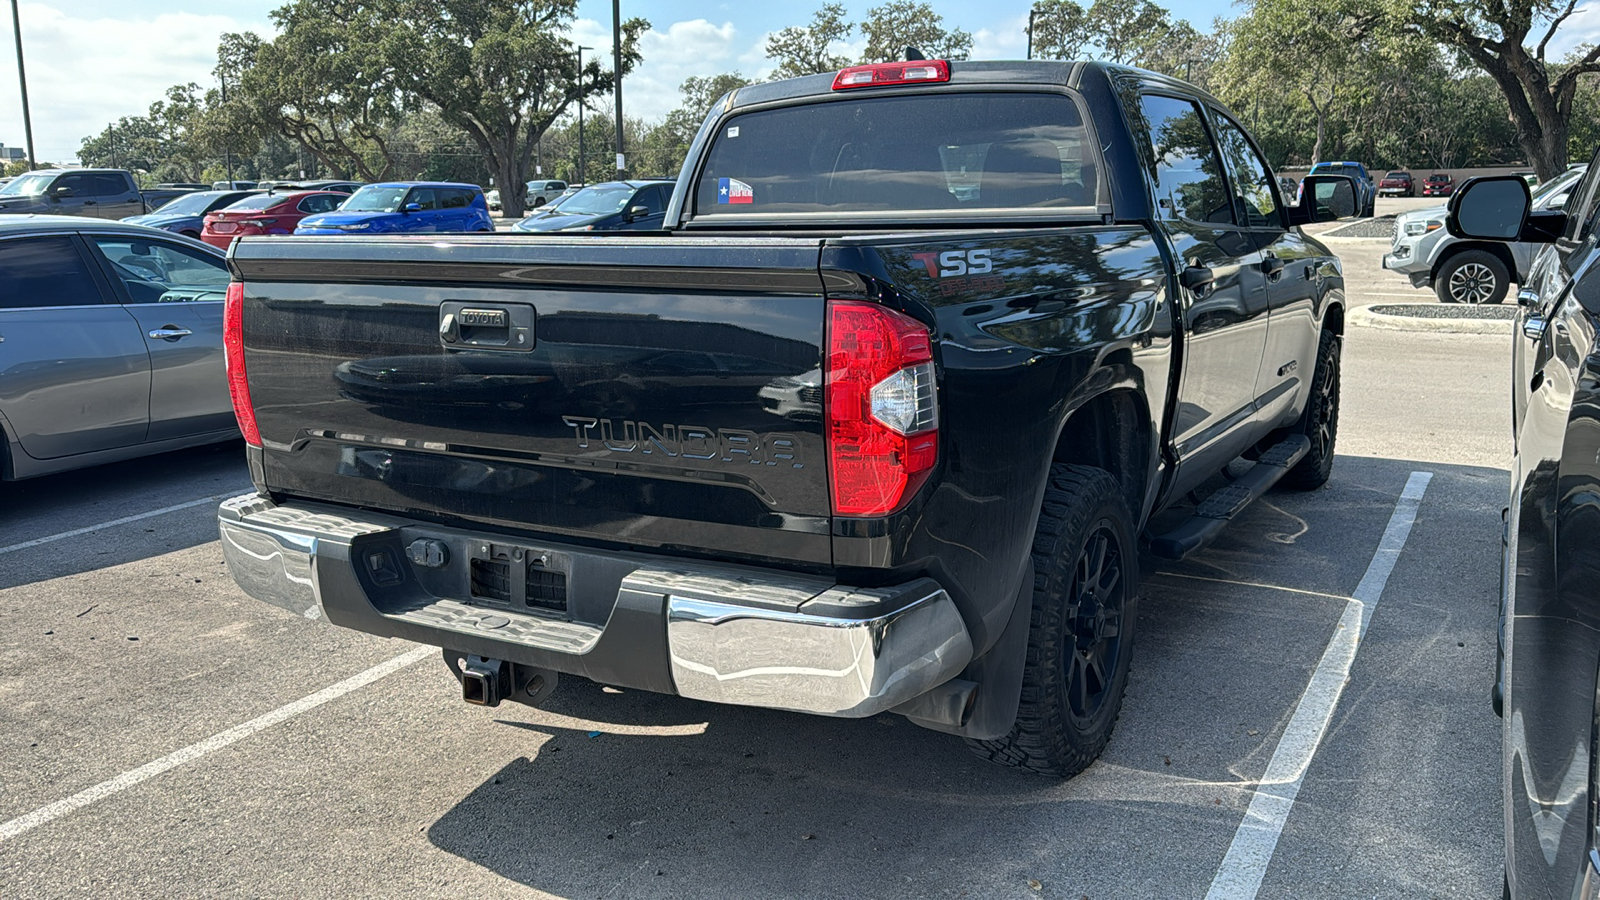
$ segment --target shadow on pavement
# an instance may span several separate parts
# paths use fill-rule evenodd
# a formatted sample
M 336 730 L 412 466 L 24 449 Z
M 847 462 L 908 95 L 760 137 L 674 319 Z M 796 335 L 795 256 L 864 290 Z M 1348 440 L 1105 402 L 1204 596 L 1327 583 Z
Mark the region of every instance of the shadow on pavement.
M 992 766 L 968 754 L 959 740 L 920 729 L 893 715 L 853 721 L 709 705 L 638 692 L 610 693 L 580 679 L 566 679 L 547 707 L 536 711 L 513 706 L 497 711 L 500 722 L 544 737 L 533 753 L 511 761 L 432 824 L 427 833 L 432 844 L 513 881 L 564 897 L 721 897 L 1040 896 L 1027 883 L 1039 879 L 1047 897 L 1199 896 L 1212 876 L 1304 687 L 1376 547 L 1410 472 L 1434 472 L 1412 544 L 1447 543 L 1476 559 L 1494 559 L 1504 471 L 1342 456 L 1329 487 L 1310 493 L 1275 492 L 1249 510 L 1210 549 L 1148 576 L 1129 693 L 1116 734 L 1101 761 L 1074 780 L 1062 782 Z M 1493 798 L 1492 759 L 1479 780 L 1431 773 L 1416 786 L 1446 794 L 1469 789 Z M 1455 620 L 1492 641 L 1493 613 L 1474 604 Z M 1462 677 L 1439 702 L 1479 705 L 1481 683 Z M 1427 853 L 1435 850 L 1426 821 L 1408 829 Z M 1439 586 L 1447 601 L 1458 586 Z

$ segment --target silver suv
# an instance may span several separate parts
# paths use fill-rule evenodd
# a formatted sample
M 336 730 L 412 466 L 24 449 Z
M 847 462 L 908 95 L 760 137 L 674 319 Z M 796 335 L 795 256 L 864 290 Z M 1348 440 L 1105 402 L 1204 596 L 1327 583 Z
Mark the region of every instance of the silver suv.
M 1447 206 L 1442 205 L 1404 212 L 1396 217 L 1390 252 L 1383 257 L 1383 268 L 1407 274 L 1413 287 L 1431 287 L 1442 303 L 1500 303 L 1506 296 L 1510 282 L 1521 282 L 1540 245 L 1479 241 L 1452 237 L 1444 227 Z M 1588 168 L 1580 164 L 1534 189 L 1532 209 L 1561 210 L 1572 188 Z

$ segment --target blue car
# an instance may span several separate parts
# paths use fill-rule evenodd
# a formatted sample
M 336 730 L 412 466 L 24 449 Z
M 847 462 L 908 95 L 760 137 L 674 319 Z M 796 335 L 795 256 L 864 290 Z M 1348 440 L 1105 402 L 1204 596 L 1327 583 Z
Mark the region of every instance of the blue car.
M 218 190 L 188 193 L 178 196 L 149 213 L 126 217 L 120 220 L 131 224 L 149 226 L 193 238 L 199 239 L 203 229 L 203 218 L 208 213 L 228 206 L 258 191 Z
M 555 204 L 537 210 L 514 226 L 515 230 L 529 232 L 619 230 L 656 230 L 662 228 L 665 209 L 674 187 L 674 181 L 610 181 L 585 187 Z
M 423 182 L 392 182 L 366 185 L 360 188 L 335 211 L 308 216 L 301 220 L 294 233 L 319 235 L 397 233 L 491 232 L 494 228 L 482 190 L 471 184 Z

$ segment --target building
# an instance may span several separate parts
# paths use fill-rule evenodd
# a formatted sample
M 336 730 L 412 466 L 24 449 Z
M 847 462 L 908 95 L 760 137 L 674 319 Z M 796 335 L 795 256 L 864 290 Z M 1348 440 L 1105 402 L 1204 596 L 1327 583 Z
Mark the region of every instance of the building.
M 20 161 L 26 159 L 26 154 L 24 149 L 16 147 L 8 147 L 4 144 L 0 144 L 0 164 L 5 164 Z

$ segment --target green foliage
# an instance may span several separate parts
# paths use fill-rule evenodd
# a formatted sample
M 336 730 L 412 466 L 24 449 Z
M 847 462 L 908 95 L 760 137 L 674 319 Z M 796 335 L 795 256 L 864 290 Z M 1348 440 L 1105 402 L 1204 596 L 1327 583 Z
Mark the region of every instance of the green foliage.
M 1186 20 L 1173 20 L 1168 10 L 1147 0 L 1096 0 L 1087 8 L 1073 0 L 1042 0 L 1034 5 L 1032 44 L 1035 59 L 1077 59 L 1089 57 L 1137 66 L 1196 81 L 1196 72 L 1203 74 L 1221 50 L 1217 35 L 1203 35 Z
M 964 60 L 969 56 L 972 46 L 972 35 L 960 29 L 945 30 L 941 16 L 934 12 L 930 4 L 911 0 L 892 0 L 867 11 L 865 19 L 857 26 L 868 41 L 859 63 L 891 62 L 905 59 L 906 48 L 915 47 L 928 59 Z
M 828 47 L 849 37 L 855 26 L 844 21 L 844 7 L 837 3 L 829 3 L 816 12 L 809 26 L 790 26 L 768 36 L 765 50 L 767 57 L 778 62 L 772 77 L 776 80 L 838 70 L 851 64 L 848 58 L 831 53 Z

